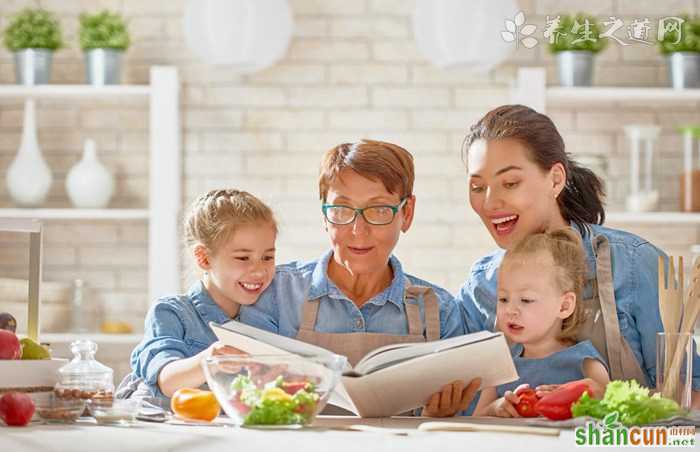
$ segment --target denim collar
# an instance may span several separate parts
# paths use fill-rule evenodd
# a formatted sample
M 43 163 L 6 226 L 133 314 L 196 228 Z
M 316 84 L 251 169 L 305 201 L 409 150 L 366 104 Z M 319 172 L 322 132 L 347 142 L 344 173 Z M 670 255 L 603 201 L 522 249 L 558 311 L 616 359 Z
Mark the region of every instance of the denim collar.
M 349 299 L 328 277 L 327 272 L 329 262 L 333 255 L 333 251 L 329 250 L 318 259 L 312 275 L 311 285 L 308 297 L 310 299 L 316 299 L 325 296 L 336 298 Z M 399 261 L 394 255 L 390 255 L 389 262 L 393 271 L 393 278 L 390 286 L 370 299 L 367 303 L 375 304 L 380 306 L 385 304 L 387 300 L 391 302 L 399 308 L 403 309 L 404 292 L 406 279 Z
M 203 282 L 199 280 L 192 285 L 188 291 L 187 295 L 198 313 L 206 324 L 213 322 L 220 324 L 230 321 L 231 319 L 216 303 L 212 298 L 204 286 Z

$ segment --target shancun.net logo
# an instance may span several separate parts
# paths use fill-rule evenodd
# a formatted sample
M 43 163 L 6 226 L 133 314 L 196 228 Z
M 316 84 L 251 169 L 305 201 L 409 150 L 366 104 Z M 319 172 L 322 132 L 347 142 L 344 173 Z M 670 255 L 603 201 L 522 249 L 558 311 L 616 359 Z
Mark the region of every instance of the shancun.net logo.
M 596 446 L 605 447 L 638 446 L 642 447 L 657 446 L 682 447 L 695 447 L 695 426 L 654 427 L 626 427 L 619 422 L 619 416 L 617 412 L 609 413 L 601 422 L 588 422 L 585 427 L 576 427 L 575 432 L 575 441 L 577 446 Z

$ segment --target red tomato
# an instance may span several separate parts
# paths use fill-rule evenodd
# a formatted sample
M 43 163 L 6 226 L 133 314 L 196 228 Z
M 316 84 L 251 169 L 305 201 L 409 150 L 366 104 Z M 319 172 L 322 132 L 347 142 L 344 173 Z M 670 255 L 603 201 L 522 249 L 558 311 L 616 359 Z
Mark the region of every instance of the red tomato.
M 283 382 L 282 385 L 282 389 L 287 393 L 291 395 L 293 395 L 297 392 L 301 390 L 306 388 L 307 382 L 305 381 L 301 381 L 297 382 Z
M 571 407 L 585 392 L 592 393 L 591 389 L 587 383 L 582 381 L 574 381 L 561 386 L 552 392 L 545 395 L 535 404 L 535 411 L 551 420 L 563 420 L 572 418 Z
M 537 417 L 538 415 L 535 409 L 535 406 L 538 401 L 538 398 L 534 389 L 528 388 L 523 388 L 515 393 L 520 399 L 518 403 L 515 407 L 516 411 L 523 417 Z
M 238 393 L 230 401 L 233 407 L 237 410 L 239 414 L 246 416 L 252 408 L 243 402 L 240 397 L 240 393 Z

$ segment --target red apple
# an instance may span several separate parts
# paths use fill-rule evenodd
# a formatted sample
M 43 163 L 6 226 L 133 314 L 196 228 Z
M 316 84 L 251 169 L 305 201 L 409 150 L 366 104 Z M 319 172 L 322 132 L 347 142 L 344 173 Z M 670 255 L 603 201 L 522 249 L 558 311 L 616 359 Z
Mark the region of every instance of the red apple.
M 31 397 L 26 394 L 17 392 L 9 392 L 0 397 L 0 418 L 9 426 L 25 426 L 30 422 L 35 411 L 35 405 Z
M 19 340 L 16 335 L 12 332 L 5 330 L 0 330 L 0 359 L 20 359 L 21 355 L 21 346 Z

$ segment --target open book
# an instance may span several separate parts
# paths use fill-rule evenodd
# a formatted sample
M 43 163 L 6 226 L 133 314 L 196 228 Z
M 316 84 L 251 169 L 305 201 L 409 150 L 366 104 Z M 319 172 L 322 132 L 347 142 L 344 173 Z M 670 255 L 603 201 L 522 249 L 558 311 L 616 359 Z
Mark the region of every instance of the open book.
M 329 402 L 363 417 L 381 417 L 395 415 L 423 406 L 430 396 L 446 384 L 456 380 L 468 381 L 477 377 L 482 377 L 482 387 L 494 386 L 516 380 L 518 376 L 503 334 L 483 331 L 467 335 L 430 342 L 396 344 L 378 348 L 368 353 L 353 367 L 347 366 L 340 381 L 332 394 Z M 329 350 L 294 339 L 276 334 L 234 321 L 221 325 L 210 323 L 211 327 L 220 341 L 251 354 L 334 355 Z

